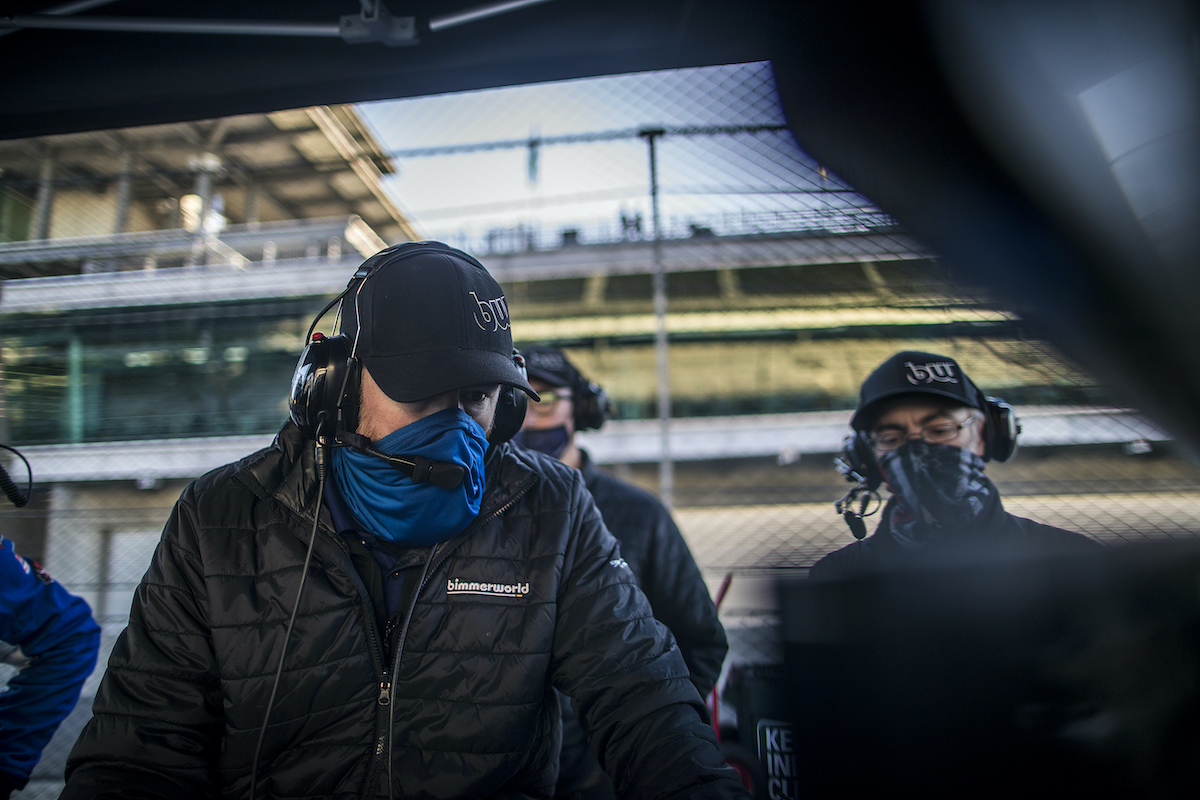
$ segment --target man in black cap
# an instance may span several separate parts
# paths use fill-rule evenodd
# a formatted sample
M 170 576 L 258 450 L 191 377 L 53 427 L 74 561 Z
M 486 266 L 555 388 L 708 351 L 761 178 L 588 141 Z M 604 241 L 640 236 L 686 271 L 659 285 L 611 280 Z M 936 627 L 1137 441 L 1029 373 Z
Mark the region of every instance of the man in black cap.
M 550 797 L 556 783 L 561 726 L 556 689 L 572 697 L 589 737 L 623 796 L 745 797 L 735 774 L 723 764 L 686 665 L 667 630 L 657 622 L 575 469 L 506 442 L 524 420 L 524 395 L 536 398 L 512 345 L 507 303 L 499 286 L 475 258 L 437 242 L 389 247 L 362 265 L 341 297 L 342 334 L 329 338 L 311 332 L 293 379 L 290 417 L 271 447 L 203 476 L 184 490 L 133 602 L 129 624 L 113 651 L 90 721 L 68 759 L 66 798 L 162 797 L 376 798 Z
M 813 566 L 809 577 L 821 579 L 847 577 L 881 570 L 952 559 L 1005 558 L 1086 550 L 1100 545 L 1084 536 L 1005 513 L 996 485 L 983 473 L 986 460 L 1005 461 L 1014 454 L 1019 429 L 1011 408 L 998 399 L 986 397 L 950 357 L 906 350 L 891 357 L 876 369 L 862 385 L 859 404 L 850 422 L 855 434 L 846 441 L 843 458 L 864 491 L 873 491 L 883 483 L 891 493 L 875 533 L 825 556 Z M 857 538 L 866 532 L 852 500 L 846 516 Z
M 650 602 L 655 617 L 672 631 L 689 668 L 691 680 L 702 695 L 707 696 L 713 689 L 729 645 L 702 575 L 667 508 L 652 494 L 600 470 L 575 442 L 575 431 L 600 428 L 610 413 L 610 402 L 602 388 L 586 379 L 557 347 L 531 347 L 524 350 L 530 382 L 540 399 L 530 403 L 522 431 L 514 438 L 519 444 L 548 454 L 579 470 L 608 527 L 620 544 L 620 550 Z M 563 711 L 564 741 L 556 797 L 594 799 L 615 797 L 613 785 L 588 750 L 586 739 L 565 696 L 560 696 Z

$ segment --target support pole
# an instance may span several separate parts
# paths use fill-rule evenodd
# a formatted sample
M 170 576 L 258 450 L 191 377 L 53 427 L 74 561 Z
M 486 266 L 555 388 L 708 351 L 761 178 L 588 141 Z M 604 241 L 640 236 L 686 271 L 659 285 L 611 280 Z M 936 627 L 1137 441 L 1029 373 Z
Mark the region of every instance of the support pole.
M 208 219 L 213 206 L 214 175 L 220 163 L 215 155 L 206 153 L 194 160 L 197 170 L 193 193 L 200 198 L 199 217 L 191 251 L 185 262 L 185 266 L 195 266 L 205 263 L 206 248 L 206 239 L 209 235 L 208 226 Z
M 83 344 L 77 333 L 72 333 L 69 339 L 67 357 L 67 380 L 65 410 L 65 430 L 67 442 L 73 444 L 81 443 L 85 437 L 84 364 Z
M 30 226 L 29 239 L 43 240 L 48 238 L 51 214 L 54 198 L 54 177 L 55 161 L 52 153 L 47 152 L 43 158 L 39 178 L 39 184 L 35 207 Z
M 659 203 L 656 143 L 665 131 L 659 129 L 647 129 L 639 133 L 647 140 L 649 153 L 650 189 L 652 209 L 654 274 L 653 283 L 653 304 L 656 321 L 655 343 L 657 375 L 657 408 L 660 425 L 661 451 L 659 470 L 659 487 L 661 500 L 668 509 L 673 506 L 674 484 L 673 464 L 670 443 L 670 414 L 669 345 L 666 323 L 667 299 L 667 282 L 662 256 L 662 233 Z
M 246 187 L 245 216 L 245 223 L 253 229 L 259 228 L 260 222 L 261 185 L 256 178 L 252 178 Z
M 118 178 L 116 196 L 116 208 L 113 229 L 114 234 L 124 233 L 128 225 L 129 213 L 132 197 L 132 181 L 133 157 L 132 146 L 127 143 L 123 147 L 120 160 L 120 173 Z

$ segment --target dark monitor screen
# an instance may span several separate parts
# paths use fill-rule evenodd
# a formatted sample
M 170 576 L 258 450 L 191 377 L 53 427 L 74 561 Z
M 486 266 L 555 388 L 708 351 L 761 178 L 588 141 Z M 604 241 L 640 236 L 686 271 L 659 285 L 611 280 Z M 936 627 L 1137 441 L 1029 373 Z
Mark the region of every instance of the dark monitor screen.
M 1065 792 L 1078 797 L 1195 797 L 1200 789 L 1200 715 L 1197 702 L 1200 673 L 1200 541 L 1117 548 L 1069 558 L 970 564 L 828 582 L 797 580 L 781 584 L 785 706 L 790 714 L 800 797 L 864 797 L 872 794 L 971 797 Z

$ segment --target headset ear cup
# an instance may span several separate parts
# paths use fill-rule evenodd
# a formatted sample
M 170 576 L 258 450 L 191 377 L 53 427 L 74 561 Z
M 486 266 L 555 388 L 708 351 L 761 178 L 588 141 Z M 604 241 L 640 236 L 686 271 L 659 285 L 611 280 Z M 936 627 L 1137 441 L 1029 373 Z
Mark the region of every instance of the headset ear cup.
M 333 436 L 336 432 L 339 407 L 346 384 L 349 355 L 349 343 L 345 335 L 322 337 L 309 343 L 302 352 L 294 372 L 289 398 L 289 415 L 304 436 L 310 439 Z
M 1017 441 L 1021 428 L 1012 406 L 998 398 L 988 397 L 985 401 L 985 443 L 984 460 L 1007 461 L 1015 455 L 1017 448 Z
M 514 437 L 524 423 L 524 417 L 529 400 L 525 393 L 515 386 L 500 386 L 500 395 L 496 402 L 496 415 L 492 422 L 492 431 L 487 434 L 487 440 L 494 445 L 502 444 Z
M 514 386 L 501 385 L 491 431 L 487 434 L 489 442 L 495 446 L 511 439 L 523 427 L 528 407 L 528 397 L 524 391 Z M 515 347 L 512 353 L 512 360 L 523 376 L 527 376 L 526 363 L 524 358 Z
M 611 412 L 612 405 L 605 391 L 597 384 L 589 382 L 576 387 L 573 398 L 574 402 L 574 422 L 575 430 L 593 430 L 601 428 Z
M 883 476 L 878 466 L 874 451 L 870 443 L 868 435 L 862 431 L 856 431 L 853 435 L 845 440 L 843 444 L 843 459 L 853 470 L 866 479 L 868 489 L 875 490 L 883 483 Z
M 489 442 L 495 446 L 509 440 L 520 430 L 524 423 L 528 402 L 528 398 L 522 389 L 511 386 L 502 386 L 499 395 L 492 427 L 488 437 Z

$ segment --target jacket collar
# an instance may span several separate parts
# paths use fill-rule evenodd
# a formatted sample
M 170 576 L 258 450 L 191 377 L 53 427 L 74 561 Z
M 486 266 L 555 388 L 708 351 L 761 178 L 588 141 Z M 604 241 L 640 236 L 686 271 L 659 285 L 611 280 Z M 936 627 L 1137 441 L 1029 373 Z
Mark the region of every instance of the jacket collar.
M 293 422 L 288 421 L 280 431 L 271 446 L 244 459 L 233 477 L 246 484 L 261 498 L 274 500 L 311 524 L 317 503 L 317 486 L 315 449 L 312 441 L 303 436 Z M 528 454 L 509 443 L 489 447 L 485 462 L 485 492 L 481 502 L 480 517 L 509 502 L 513 496 L 527 488 L 531 476 L 536 476 L 538 472 Z M 334 528 L 327 510 L 321 506 L 321 524 L 329 530 Z

